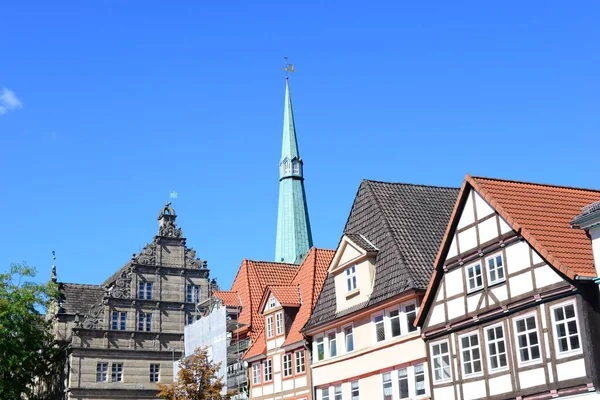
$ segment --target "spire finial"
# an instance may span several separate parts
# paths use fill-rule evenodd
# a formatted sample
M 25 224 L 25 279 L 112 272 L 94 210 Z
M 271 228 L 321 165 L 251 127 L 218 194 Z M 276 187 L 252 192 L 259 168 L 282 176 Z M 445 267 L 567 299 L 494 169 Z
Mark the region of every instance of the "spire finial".
M 56 267 L 55 263 L 56 257 L 55 251 L 52 251 L 53 261 L 52 269 L 51 274 L 51 281 L 53 282 L 57 282 L 57 278 Z
M 285 67 L 282 67 L 281 70 L 285 71 L 286 75 L 286 79 L 288 79 L 288 74 L 294 72 L 295 72 L 295 70 L 294 65 L 289 63 L 288 61 L 288 57 L 286 56 L 284 57 L 285 63 Z

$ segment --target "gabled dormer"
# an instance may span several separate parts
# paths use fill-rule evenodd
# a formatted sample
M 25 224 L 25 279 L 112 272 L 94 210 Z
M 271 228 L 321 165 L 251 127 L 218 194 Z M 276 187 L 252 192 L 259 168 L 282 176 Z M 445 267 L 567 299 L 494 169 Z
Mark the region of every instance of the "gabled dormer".
M 270 286 L 266 289 L 262 299 L 259 311 L 264 317 L 265 335 L 265 339 L 267 343 L 267 350 L 281 346 L 285 340 L 286 336 L 302 302 L 300 294 L 300 288 L 296 285 L 288 286 Z
M 360 234 L 346 233 L 342 238 L 332 262 L 327 273 L 334 276 L 336 299 L 336 312 L 349 308 L 368 300 L 372 292 L 376 273 L 375 262 L 378 250 L 366 237 Z

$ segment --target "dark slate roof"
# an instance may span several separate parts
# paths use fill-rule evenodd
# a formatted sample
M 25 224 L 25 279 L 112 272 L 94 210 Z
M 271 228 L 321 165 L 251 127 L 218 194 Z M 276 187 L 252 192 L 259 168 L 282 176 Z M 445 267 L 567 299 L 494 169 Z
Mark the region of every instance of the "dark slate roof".
M 343 232 L 353 240 L 359 234 L 379 250 L 376 257 L 376 274 L 373 292 L 368 301 L 336 314 L 336 307 L 334 279 L 332 275 L 328 275 L 312 315 L 304 329 L 308 329 L 378 303 L 411 289 L 422 290 L 426 289 L 433 270 L 434 261 L 459 192 L 459 188 L 439 187 L 399 183 L 393 183 L 364 180 L 360 186 Z
M 61 300 L 61 313 L 68 314 L 73 314 L 78 313 L 82 315 L 88 313 L 91 307 L 101 301 L 104 294 L 104 289 L 99 285 L 64 283 L 60 282 L 59 285 L 59 289 Z
M 363 249 L 368 252 L 377 252 L 378 250 L 371 242 L 366 239 L 363 235 L 355 233 L 347 233 L 346 236 L 352 240 L 355 244 L 359 246 Z

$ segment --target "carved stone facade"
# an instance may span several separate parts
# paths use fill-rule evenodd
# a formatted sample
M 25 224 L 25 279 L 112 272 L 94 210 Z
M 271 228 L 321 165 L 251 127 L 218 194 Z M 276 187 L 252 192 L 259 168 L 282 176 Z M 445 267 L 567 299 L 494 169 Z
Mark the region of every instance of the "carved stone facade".
M 193 321 L 198 313 L 196 305 L 209 297 L 216 282 L 210 280 L 206 262 L 197 258 L 195 250 L 187 247 L 181 229 L 177 225 L 175 212 L 168 202 L 159 215 L 159 233 L 148 245 L 100 285 L 74 284 L 59 282 L 60 295 L 54 316 L 54 332 L 58 339 L 69 347 L 65 386 L 66 399 L 146 399 L 155 398 L 157 391 L 157 383 L 171 383 L 173 375 L 173 362 L 182 356 L 184 326 Z

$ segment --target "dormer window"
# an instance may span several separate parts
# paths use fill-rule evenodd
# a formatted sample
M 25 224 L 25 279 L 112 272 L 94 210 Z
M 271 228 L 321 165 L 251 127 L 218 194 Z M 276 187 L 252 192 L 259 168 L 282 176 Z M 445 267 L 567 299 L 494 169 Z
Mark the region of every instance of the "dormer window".
M 347 291 L 349 292 L 353 291 L 357 289 L 356 268 L 354 264 L 353 266 L 349 267 L 345 270 L 346 279 L 347 283 Z
M 278 336 L 283 334 L 283 316 L 282 312 L 280 312 L 276 314 L 276 333 Z
M 266 319 L 266 328 L 267 338 L 271 338 L 274 336 L 273 323 L 273 318 L 272 316 L 268 316 Z
M 274 308 L 276 305 L 276 301 L 275 297 L 271 296 L 273 297 L 270 297 L 268 307 L 270 309 Z

